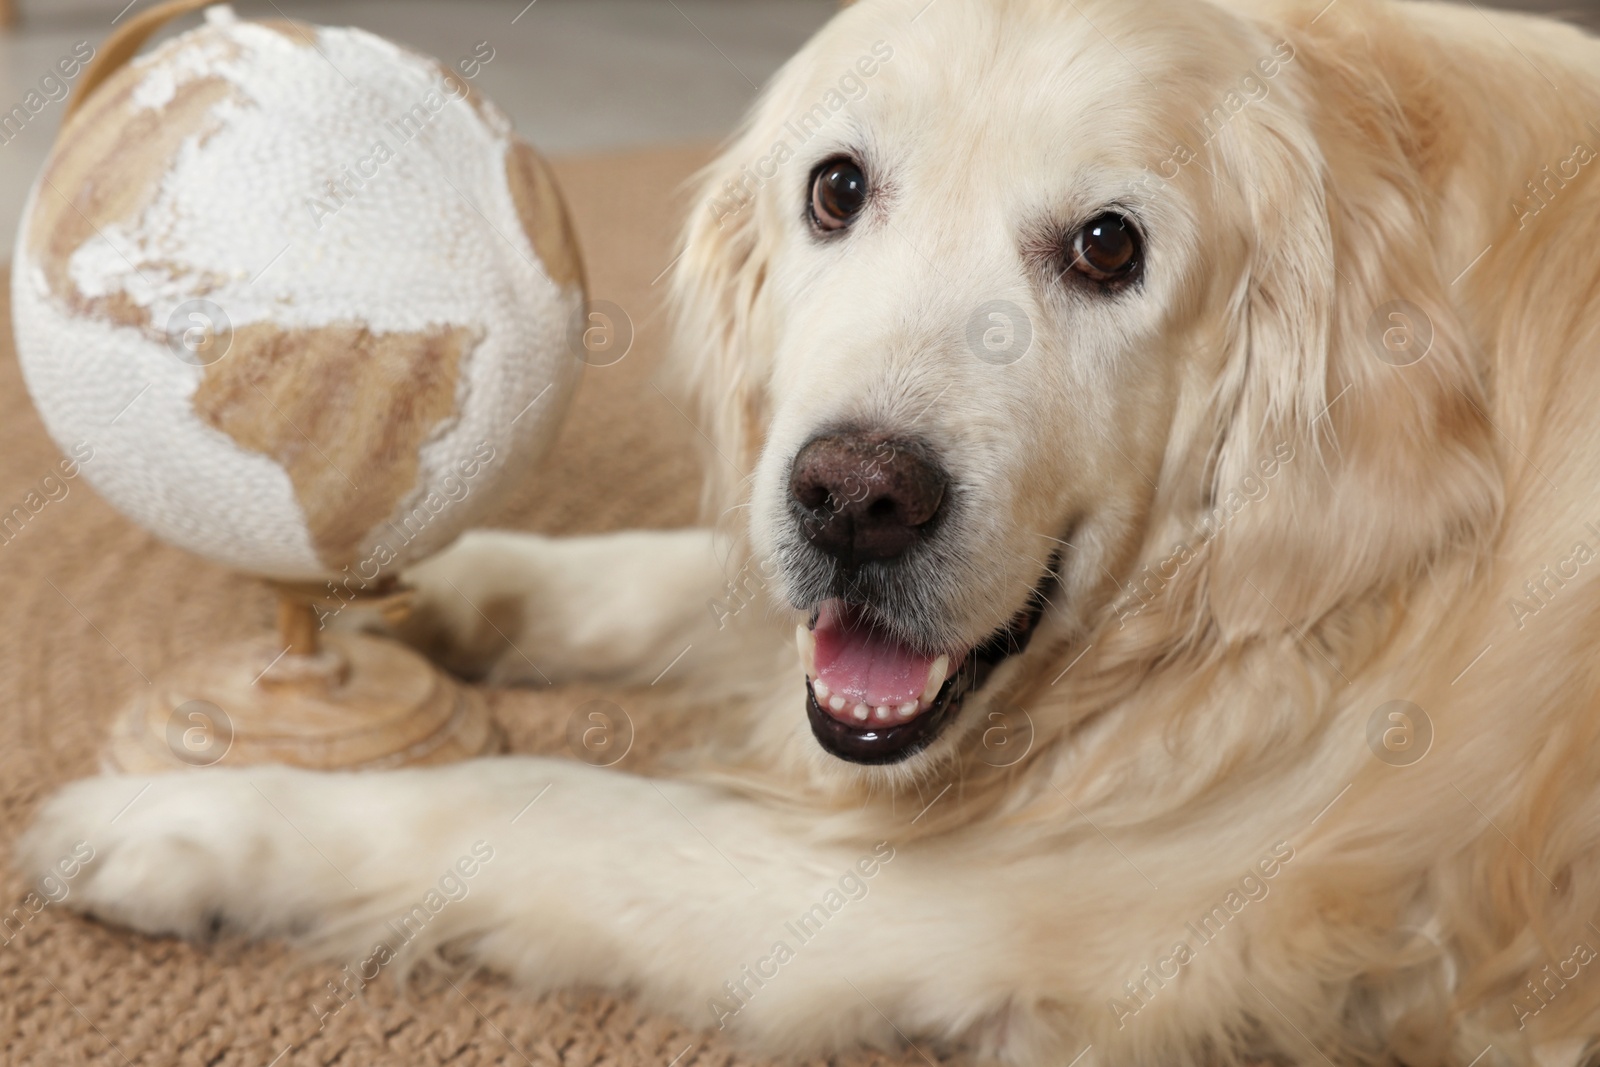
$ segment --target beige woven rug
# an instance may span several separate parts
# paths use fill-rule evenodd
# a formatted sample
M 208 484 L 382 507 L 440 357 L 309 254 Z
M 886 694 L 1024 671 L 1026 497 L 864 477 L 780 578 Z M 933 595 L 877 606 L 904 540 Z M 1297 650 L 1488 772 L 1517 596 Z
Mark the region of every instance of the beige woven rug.
M 28 887 L 9 866 L 10 847 L 44 796 L 61 782 L 93 773 L 109 715 L 142 678 L 187 651 L 270 628 L 274 602 L 257 584 L 166 546 L 110 509 L 80 477 L 0 546 L 0 853 L 7 862 L 0 874 L 0 966 L 0 1064 L 249 1067 L 603 1064 L 702 1067 L 752 1062 L 717 1035 L 642 1013 L 627 1001 L 584 990 L 533 999 L 488 976 L 451 986 L 424 978 L 405 993 L 381 980 L 319 1030 L 313 1004 L 337 968 L 307 965 L 276 945 L 198 945 L 144 937 L 89 921 L 52 905 L 33 915 L 22 903 Z M 661 275 L 686 206 L 681 183 L 707 155 L 705 149 L 675 149 L 569 161 L 556 166 L 583 245 L 593 296 L 622 306 L 635 324 L 635 346 L 620 364 L 588 371 L 558 446 L 497 525 L 564 533 L 686 524 L 694 520 L 698 473 L 692 426 L 651 386 L 665 342 Z M 23 502 L 60 459 L 26 398 L 6 326 L 0 339 L 0 514 Z M 562 752 L 567 717 L 592 691 L 492 692 L 490 700 L 516 751 Z M 912 1051 L 903 1058 L 857 1056 L 851 1065 L 925 1062 Z

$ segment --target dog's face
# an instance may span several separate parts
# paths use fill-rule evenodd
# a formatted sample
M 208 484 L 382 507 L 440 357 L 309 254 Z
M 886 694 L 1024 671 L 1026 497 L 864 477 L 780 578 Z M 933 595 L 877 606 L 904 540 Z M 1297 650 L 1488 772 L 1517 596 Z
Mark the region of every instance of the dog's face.
M 682 299 L 729 309 L 698 321 L 717 347 L 697 367 L 712 397 L 705 409 L 730 465 L 759 451 L 749 489 L 752 550 L 776 563 L 782 594 L 807 617 L 797 634 L 811 728 L 826 751 L 859 763 L 892 763 L 929 750 L 1001 684 L 1103 622 L 1136 561 L 1153 541 L 1181 528 L 1277 445 L 1267 429 L 1290 406 L 1300 424 L 1279 429 L 1298 444 L 1327 386 L 1328 233 L 1315 154 L 1284 147 L 1306 133 L 1286 74 L 1293 48 L 1202 4 L 1067 4 L 1049 0 L 878 0 L 847 10 L 781 73 L 738 143 L 714 170 L 704 214 L 692 226 Z M 1230 435 L 1226 425 L 1241 415 L 1257 424 Z
M 822 99 L 880 41 L 878 67 L 861 98 L 822 125 L 773 183 L 790 204 L 769 270 L 769 297 L 785 323 L 771 354 L 770 421 L 754 484 L 752 524 L 756 552 L 778 559 L 788 600 L 815 616 L 799 640 L 812 680 L 807 709 L 824 748 L 857 761 L 899 760 L 932 740 L 1001 661 L 1025 648 L 1042 607 L 1082 619 L 1111 559 L 1139 534 L 1174 416 L 1182 367 L 1193 355 L 1182 342 L 1197 214 L 1174 195 L 1158 204 L 1141 183 L 1153 147 L 1178 143 L 1158 89 L 1117 71 L 1117 53 L 1082 20 L 1060 12 L 1042 21 L 1040 37 L 937 4 L 898 34 L 890 21 L 875 37 L 841 32 L 804 65 L 801 98 Z

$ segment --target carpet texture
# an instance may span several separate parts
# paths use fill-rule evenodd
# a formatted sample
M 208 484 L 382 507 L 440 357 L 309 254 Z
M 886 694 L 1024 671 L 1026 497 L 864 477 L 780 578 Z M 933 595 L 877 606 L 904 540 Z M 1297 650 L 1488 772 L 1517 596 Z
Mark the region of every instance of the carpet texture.
M 145 937 L 89 921 L 52 904 L 33 914 L 23 903 L 30 886 L 6 862 L 0 885 L 0 1063 L 13 1067 L 72 1065 L 259 1067 L 534 1064 L 702 1067 L 752 1062 L 719 1035 L 644 1013 L 624 999 L 580 990 L 534 999 L 491 977 L 421 978 L 406 991 L 381 978 L 320 1027 L 316 1010 L 337 967 L 308 964 L 278 945 L 195 944 Z M 5 856 L 43 798 L 62 782 L 94 773 L 112 710 L 163 665 L 196 649 L 270 629 L 275 602 L 263 586 L 165 545 L 112 510 L 79 476 L 14 534 L 0 534 L 0 852 Z M 694 428 L 653 383 L 666 342 L 661 281 L 686 204 L 682 184 L 708 151 L 686 148 L 566 161 L 555 166 L 575 218 L 594 296 L 625 308 L 636 332 L 633 348 L 619 364 L 588 369 L 557 447 L 493 525 L 562 534 L 686 525 L 695 519 L 698 470 Z M 0 340 L 0 515 L 22 503 L 61 458 L 28 402 L 6 326 Z M 595 690 L 491 691 L 488 697 L 514 751 L 564 754 L 566 719 Z M 924 1063 L 910 1050 L 902 1058 L 863 1053 L 851 1065 Z M 607 694 L 631 711 L 642 706 L 642 694 Z M 653 747 L 640 727 L 641 752 Z

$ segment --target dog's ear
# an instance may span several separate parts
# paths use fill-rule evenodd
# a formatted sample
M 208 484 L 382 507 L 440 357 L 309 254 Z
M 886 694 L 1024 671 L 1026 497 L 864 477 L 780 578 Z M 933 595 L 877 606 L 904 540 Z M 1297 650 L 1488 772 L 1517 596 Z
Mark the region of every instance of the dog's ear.
M 1319 63 L 1329 44 L 1302 45 L 1272 94 L 1226 130 L 1218 161 L 1245 192 L 1254 235 L 1247 290 L 1236 306 L 1235 348 L 1216 398 L 1219 430 L 1206 510 L 1215 537 L 1205 582 L 1210 611 L 1228 637 L 1310 625 L 1333 609 L 1419 571 L 1439 554 L 1488 536 L 1499 516 L 1501 481 L 1477 354 L 1449 299 L 1449 284 L 1435 258 L 1429 194 L 1423 172 L 1430 118 L 1423 102 L 1399 92 L 1363 64 Z
M 675 380 L 686 385 L 692 395 L 692 415 L 701 436 L 709 443 L 703 504 L 707 519 L 713 521 L 739 502 L 763 441 L 767 409 L 768 354 L 772 351 L 769 322 L 762 309 L 772 243 L 759 218 L 761 179 L 747 163 L 760 156 L 749 133 L 735 141 L 695 179 L 696 196 L 683 237 L 684 246 L 672 277 L 672 296 L 676 314 Z

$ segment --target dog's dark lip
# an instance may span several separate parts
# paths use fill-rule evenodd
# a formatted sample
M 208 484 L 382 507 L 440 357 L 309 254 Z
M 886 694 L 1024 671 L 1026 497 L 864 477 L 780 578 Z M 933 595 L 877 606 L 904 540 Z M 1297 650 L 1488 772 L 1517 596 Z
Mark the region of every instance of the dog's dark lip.
M 863 765 L 879 765 L 899 762 L 922 750 L 936 738 L 960 700 L 955 694 L 961 676 L 966 673 L 968 664 L 964 662 L 962 669 L 945 682 L 930 708 L 909 721 L 882 727 L 869 725 L 862 728 L 852 727 L 828 714 L 817 701 L 809 678 L 807 682 L 807 713 L 813 734 L 824 750 L 838 758 Z
M 818 703 L 809 677 L 806 682 L 808 719 L 814 736 L 824 750 L 841 760 L 866 765 L 884 765 L 903 761 L 928 747 L 954 718 L 966 696 L 982 687 L 995 668 L 1006 659 L 1025 651 L 1047 605 L 1049 593 L 1057 581 L 1058 559 L 1053 556 L 1042 580 L 1031 593 L 1024 609 L 1010 622 L 1001 627 L 969 652 L 938 692 L 931 707 L 907 721 L 880 726 L 869 723 L 856 727 L 828 714 Z

